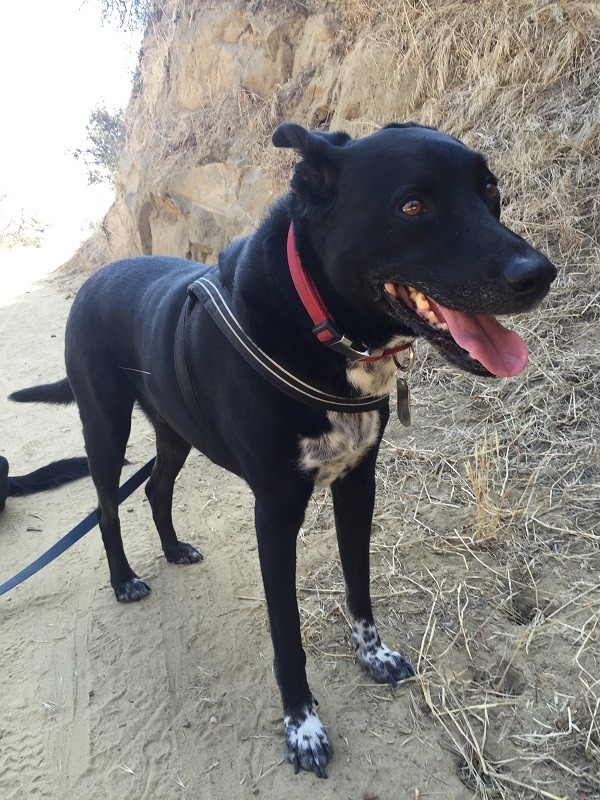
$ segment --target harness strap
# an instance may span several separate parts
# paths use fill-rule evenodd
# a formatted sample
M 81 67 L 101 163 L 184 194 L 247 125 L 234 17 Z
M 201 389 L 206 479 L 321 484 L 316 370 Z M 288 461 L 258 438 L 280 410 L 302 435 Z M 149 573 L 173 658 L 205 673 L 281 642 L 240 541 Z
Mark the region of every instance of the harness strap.
M 188 290 L 199 302 L 200 306 L 206 309 L 215 323 L 236 350 L 252 368 L 279 390 L 298 401 L 314 407 L 341 412 L 361 412 L 382 408 L 388 405 L 388 396 L 343 397 L 325 391 L 308 383 L 295 375 L 268 355 L 248 336 L 235 316 L 232 309 L 232 301 L 228 291 L 220 282 L 216 271 L 212 271 L 209 277 L 202 276 L 192 283 Z M 193 307 L 189 313 L 193 313 Z
M 177 380 L 188 409 L 201 431 L 201 437 L 204 444 L 203 450 L 208 457 L 219 465 L 233 472 L 237 472 L 237 467 L 233 464 L 227 448 L 210 424 L 203 411 L 195 390 L 188 368 L 188 356 L 187 337 L 189 318 L 195 303 L 195 298 L 188 296 L 180 314 L 175 334 L 174 355 L 174 361 Z

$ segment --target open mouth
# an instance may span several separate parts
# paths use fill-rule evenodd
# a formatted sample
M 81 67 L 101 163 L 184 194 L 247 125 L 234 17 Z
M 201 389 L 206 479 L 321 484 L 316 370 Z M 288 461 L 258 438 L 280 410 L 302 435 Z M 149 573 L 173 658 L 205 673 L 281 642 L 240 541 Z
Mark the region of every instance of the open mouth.
M 447 308 L 412 286 L 386 282 L 383 288 L 394 303 L 399 303 L 411 313 L 411 321 L 415 321 L 416 332 L 429 339 L 444 352 L 449 359 L 460 366 L 478 374 L 508 377 L 516 376 L 525 369 L 528 361 L 527 346 L 521 337 L 504 326 L 492 315 L 467 313 Z

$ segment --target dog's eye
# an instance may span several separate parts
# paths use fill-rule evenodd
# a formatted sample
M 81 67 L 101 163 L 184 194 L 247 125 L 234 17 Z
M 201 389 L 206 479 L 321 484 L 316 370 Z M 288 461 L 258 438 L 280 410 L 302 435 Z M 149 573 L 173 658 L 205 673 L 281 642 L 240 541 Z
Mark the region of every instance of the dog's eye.
M 408 216 L 413 217 L 419 216 L 426 212 L 426 207 L 423 202 L 416 198 L 413 198 L 406 201 L 402 204 L 401 209 L 402 213 Z
M 497 184 L 495 180 L 491 178 L 488 178 L 485 185 L 485 188 L 487 196 L 492 199 L 497 197 L 499 192 Z

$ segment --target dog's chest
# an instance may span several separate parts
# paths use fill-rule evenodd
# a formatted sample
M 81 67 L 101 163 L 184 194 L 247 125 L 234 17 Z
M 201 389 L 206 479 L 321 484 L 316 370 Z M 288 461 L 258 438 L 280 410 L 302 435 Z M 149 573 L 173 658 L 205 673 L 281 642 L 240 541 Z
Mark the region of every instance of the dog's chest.
M 380 419 L 377 411 L 358 413 L 346 413 L 327 411 L 327 417 L 331 428 L 318 437 L 301 437 L 300 442 L 300 455 L 299 464 L 302 471 L 315 472 L 315 486 L 320 487 L 327 486 L 357 466 L 378 440 Z M 375 362 L 356 362 L 348 365 L 346 372 L 348 383 L 363 395 L 384 396 L 390 393 L 394 385 L 397 368 L 392 358 L 385 358 Z M 385 346 L 390 348 L 405 341 L 405 337 L 397 337 Z
M 387 358 L 380 362 L 364 363 L 358 362 L 349 366 L 346 371 L 347 381 L 355 388 L 359 390 L 360 394 L 365 395 L 384 396 L 390 392 L 394 383 L 397 368 L 392 358 Z
M 326 486 L 356 467 L 377 441 L 379 430 L 379 414 L 376 410 L 360 413 L 346 413 L 327 411 L 327 418 L 331 426 L 329 430 L 317 437 L 301 437 L 300 442 L 300 466 L 303 471 L 315 472 L 315 486 L 320 487 Z

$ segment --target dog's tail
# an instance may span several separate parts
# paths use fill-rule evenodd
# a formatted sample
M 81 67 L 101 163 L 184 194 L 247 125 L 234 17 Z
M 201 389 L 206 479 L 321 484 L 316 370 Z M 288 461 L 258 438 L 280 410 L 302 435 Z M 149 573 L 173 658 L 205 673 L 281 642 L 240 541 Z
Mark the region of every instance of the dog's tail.
M 74 402 L 74 396 L 67 377 L 54 383 L 40 385 L 31 387 L 13 392 L 8 399 L 18 402 L 37 402 L 55 404 L 69 404 Z
M 89 475 L 88 459 L 84 457 L 77 457 L 59 460 L 51 463 L 26 475 L 14 477 L 8 477 L 9 464 L 5 457 L 0 456 L 0 511 L 4 508 L 5 501 L 8 496 L 23 496 L 55 488 L 74 480 Z
M 24 476 L 9 477 L 8 496 L 23 496 L 55 488 L 82 477 L 89 475 L 89 469 L 87 457 L 73 457 L 53 462 Z

